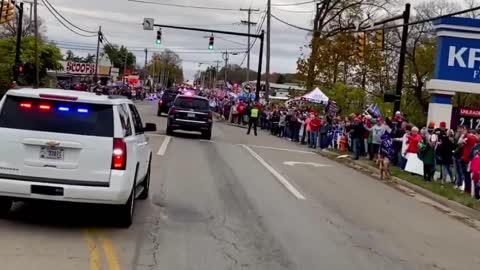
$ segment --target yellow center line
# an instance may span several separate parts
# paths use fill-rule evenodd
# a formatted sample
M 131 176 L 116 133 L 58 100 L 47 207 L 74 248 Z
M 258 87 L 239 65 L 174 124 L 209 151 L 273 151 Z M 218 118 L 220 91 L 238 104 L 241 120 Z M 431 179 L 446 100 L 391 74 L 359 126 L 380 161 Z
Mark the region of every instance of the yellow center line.
M 90 230 L 83 230 L 83 232 L 89 251 L 89 260 L 90 270 L 101 270 L 100 254 L 96 243 L 95 238 Z
M 102 243 L 103 248 L 107 262 L 109 269 L 110 270 L 121 270 L 120 264 L 117 256 L 115 250 L 114 246 L 112 242 L 106 235 L 104 232 L 99 232 L 99 236 Z

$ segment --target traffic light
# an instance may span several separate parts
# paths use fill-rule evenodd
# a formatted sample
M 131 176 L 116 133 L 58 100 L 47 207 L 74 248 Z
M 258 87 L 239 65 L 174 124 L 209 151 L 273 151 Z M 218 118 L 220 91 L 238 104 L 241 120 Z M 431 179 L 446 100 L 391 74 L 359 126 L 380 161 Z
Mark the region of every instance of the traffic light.
M 384 48 L 384 30 L 382 29 L 376 31 L 376 47 L 381 50 L 385 49 Z
M 15 4 L 13 3 L 9 0 L 0 0 L 0 25 L 6 23 L 7 23 L 13 20 L 15 13 Z
M 356 34 L 355 48 L 356 56 L 360 59 L 362 59 L 362 61 L 365 57 L 366 39 L 366 33 L 364 32 L 360 32 Z
M 162 32 L 160 28 L 157 32 L 156 41 L 156 45 L 160 45 L 161 44 Z
M 19 63 L 16 65 L 17 69 L 16 67 L 18 74 L 23 74 L 24 72 L 24 67 L 22 63 Z
M 213 33 L 209 39 L 209 43 L 208 50 L 213 50 L 214 48 L 214 38 Z

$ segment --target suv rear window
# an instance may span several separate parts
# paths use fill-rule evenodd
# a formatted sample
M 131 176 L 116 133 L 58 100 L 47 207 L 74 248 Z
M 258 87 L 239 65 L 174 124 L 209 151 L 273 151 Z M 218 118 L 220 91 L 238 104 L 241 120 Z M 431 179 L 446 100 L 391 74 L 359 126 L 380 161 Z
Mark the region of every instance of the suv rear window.
M 197 98 L 185 97 L 178 97 L 175 101 L 174 106 L 182 108 L 207 111 L 208 109 L 209 111 L 209 105 L 207 100 Z
M 163 100 L 168 101 L 173 101 L 179 93 L 178 91 L 167 91 L 169 92 L 164 92 L 163 96 L 162 97 Z
M 83 103 L 58 101 L 19 97 L 13 96 L 8 96 L 5 101 L 3 108 L 0 114 L 0 127 L 5 128 L 40 131 L 46 132 L 63 133 L 91 136 L 113 137 L 113 112 L 112 105 L 91 104 Z

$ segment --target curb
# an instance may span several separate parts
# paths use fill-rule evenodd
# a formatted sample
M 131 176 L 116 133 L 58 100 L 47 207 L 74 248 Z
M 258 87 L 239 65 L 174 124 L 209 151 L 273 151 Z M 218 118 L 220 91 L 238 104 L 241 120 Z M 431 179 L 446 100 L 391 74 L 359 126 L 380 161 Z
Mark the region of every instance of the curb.
M 227 125 L 240 128 L 246 129 L 249 127 L 247 126 L 240 125 L 232 123 L 231 123 L 227 121 L 222 122 Z
M 449 208 L 455 211 L 473 219 L 480 220 L 480 211 L 470 208 L 459 203 L 448 199 L 418 186 L 400 178 L 393 176 L 391 180 L 397 184 L 405 187 L 410 189 L 423 196 Z M 364 169 L 370 171 L 369 176 L 376 179 L 380 180 L 379 178 L 373 175 L 378 169 L 372 166 L 358 161 L 350 160 L 344 160 L 347 162 L 341 162 L 336 158 L 340 155 L 330 151 L 325 152 L 314 152 L 320 155 L 336 162 L 340 164 L 343 164 L 350 168 L 357 169 L 356 166 L 362 167 Z M 380 181 L 384 184 L 386 182 Z

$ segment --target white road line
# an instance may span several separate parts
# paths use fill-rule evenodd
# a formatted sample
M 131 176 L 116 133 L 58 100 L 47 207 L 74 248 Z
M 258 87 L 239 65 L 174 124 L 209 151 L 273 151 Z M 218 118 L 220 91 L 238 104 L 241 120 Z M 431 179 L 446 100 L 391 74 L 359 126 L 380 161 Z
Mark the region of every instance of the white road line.
M 167 149 L 169 143 L 171 139 L 171 137 L 170 136 L 166 136 L 162 144 L 157 153 L 157 155 L 163 156 L 165 153 Z
M 215 143 L 215 141 L 203 139 L 198 140 L 202 142 Z
M 160 134 L 147 134 L 147 136 L 158 137 L 164 137 L 168 135 Z
M 293 149 L 281 148 L 265 146 L 254 145 L 250 145 L 251 147 L 256 148 L 265 149 L 276 150 L 290 152 L 306 154 L 315 154 L 314 152 L 308 151 L 297 150 Z
M 286 189 L 292 193 L 297 199 L 302 200 L 306 200 L 306 199 L 293 185 L 289 183 L 285 177 L 284 177 L 278 172 L 261 157 L 254 151 L 249 147 L 246 145 L 240 145 L 243 147 L 269 171 L 272 175 L 276 177 L 279 182 L 284 185 Z

